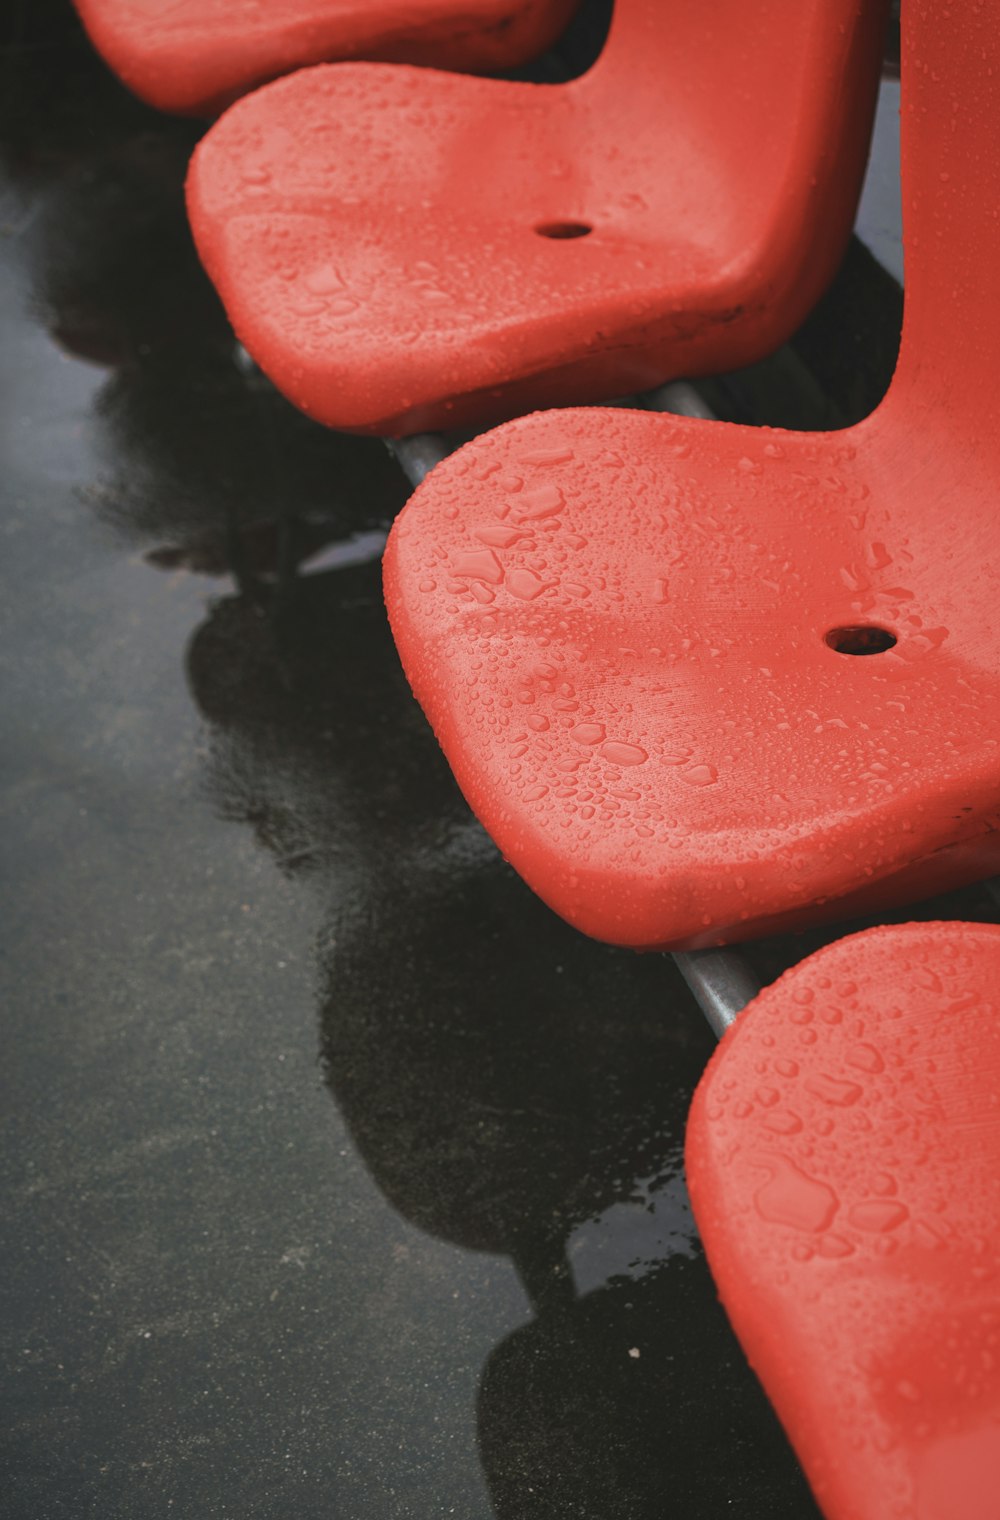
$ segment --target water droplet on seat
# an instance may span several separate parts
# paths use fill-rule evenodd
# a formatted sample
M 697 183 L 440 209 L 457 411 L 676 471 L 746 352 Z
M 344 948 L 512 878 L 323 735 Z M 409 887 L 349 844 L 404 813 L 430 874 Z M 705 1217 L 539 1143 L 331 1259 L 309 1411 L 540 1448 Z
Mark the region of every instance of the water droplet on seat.
M 839 1198 L 829 1187 L 809 1176 L 787 1157 L 775 1155 L 750 1157 L 753 1165 L 766 1168 L 771 1174 L 768 1181 L 755 1193 L 754 1202 L 759 1216 L 769 1223 L 784 1224 L 805 1232 L 816 1233 L 826 1229 L 839 1208 Z

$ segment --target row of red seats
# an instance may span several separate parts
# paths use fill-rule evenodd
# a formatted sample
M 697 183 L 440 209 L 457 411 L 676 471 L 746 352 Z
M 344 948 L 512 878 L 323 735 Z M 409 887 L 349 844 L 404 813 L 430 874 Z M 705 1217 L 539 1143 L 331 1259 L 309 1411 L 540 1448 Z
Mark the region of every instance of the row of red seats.
M 189 207 L 198 248 L 243 343 L 290 399 L 329 426 L 382 433 L 493 423 L 537 406 L 609 399 L 672 377 L 738 367 L 772 350 L 794 330 L 832 277 L 848 238 L 865 159 L 880 55 L 882 0 L 719 0 L 709 6 L 618 0 L 605 50 L 593 70 L 562 86 L 464 78 L 416 69 L 354 65 L 304 70 L 240 102 L 210 131 L 191 164 Z
M 642 949 L 708 946 L 911 901 L 1000 870 L 1000 547 L 994 498 L 1000 442 L 986 400 L 1000 343 L 1000 312 L 992 285 L 1000 200 L 1000 0 L 952 9 L 905 0 L 903 14 L 903 175 L 907 291 L 901 359 L 888 396 L 873 417 L 843 433 L 799 434 L 615 410 L 542 411 L 479 437 L 432 472 L 395 524 L 385 563 L 388 610 L 406 671 L 470 803 L 512 863 L 551 907 L 590 935 Z M 604 57 L 587 76 L 559 87 L 451 76 L 392 63 L 309 67 L 238 101 L 207 134 L 193 161 L 188 198 L 197 245 L 247 350 L 304 411 L 336 427 L 388 432 L 496 421 L 535 405 L 600 400 L 670 378 L 735 367 L 768 352 L 796 327 L 834 272 L 851 224 L 867 146 L 885 7 L 876 0 L 718 0 L 715 5 L 619 0 Z M 996 1520 L 1000 1513 L 1000 929 L 913 925 L 855 936 L 810 957 L 753 1002 L 721 1045 L 694 1099 L 688 1142 L 689 1185 L 709 1259 L 736 1330 L 782 1417 L 825 1512 L 838 1520 Z M 77 0 L 91 33 L 127 83 L 165 107 L 211 111 L 259 81 L 319 59 L 360 56 L 481 69 L 514 64 L 555 36 L 571 6 L 437 0 L 257 0 L 237 30 L 230 6 L 182 0 L 161 16 L 122 0 Z

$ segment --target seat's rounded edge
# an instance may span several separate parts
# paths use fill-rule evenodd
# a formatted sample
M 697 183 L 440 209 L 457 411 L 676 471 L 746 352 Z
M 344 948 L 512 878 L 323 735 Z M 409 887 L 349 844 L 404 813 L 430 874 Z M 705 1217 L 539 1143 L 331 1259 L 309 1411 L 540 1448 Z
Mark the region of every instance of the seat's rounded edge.
M 174 13 L 173 25 L 146 9 L 98 0 L 73 0 L 91 43 L 122 83 L 143 102 L 164 113 L 211 119 L 258 85 L 328 55 L 325 49 L 304 41 L 278 19 L 270 31 L 259 26 L 235 31 L 230 18 L 207 17 L 190 5 L 188 15 Z
M 300 14 L 276 8 L 273 20 L 264 11 L 250 30 L 234 32 L 231 18 L 189 7 L 190 16 L 166 18 L 107 0 L 73 0 L 95 49 L 132 92 L 157 110 L 182 115 L 213 117 L 238 98 L 268 81 L 315 63 L 365 58 L 476 73 L 494 72 L 521 66 L 551 45 L 566 27 L 579 0 L 479 0 L 478 14 L 449 0 L 416 8 L 409 16 L 397 0 L 388 6 L 365 0 L 354 16 L 312 4 L 301 5 Z
M 162 37 L 151 36 L 148 20 L 138 28 L 129 25 L 126 16 L 120 23 L 116 10 L 99 0 L 72 0 L 91 44 L 111 70 L 132 93 L 149 106 L 170 114 L 198 116 L 203 113 L 203 102 L 213 93 L 217 77 L 217 65 L 210 62 L 206 71 L 204 63 L 197 55 L 185 57 L 183 46 L 179 52 Z
M 185 196 L 190 229 L 198 256 L 226 311 L 235 335 L 283 395 L 313 420 L 350 431 L 376 433 L 385 409 L 377 400 L 384 385 L 385 366 L 373 354 L 366 373 L 354 364 L 351 390 L 338 400 L 328 357 L 276 342 L 267 314 L 251 288 L 232 272 L 247 249 L 252 257 L 260 233 L 265 239 L 291 219 L 249 209 L 241 219 L 219 213 L 230 194 L 226 158 L 215 153 L 216 133 L 237 128 L 247 109 L 254 110 L 254 96 L 235 101 L 198 143 L 189 163 L 185 184 Z M 257 95 L 283 90 L 299 76 L 292 75 L 262 86 Z M 325 72 L 335 67 L 349 70 L 356 66 L 319 64 L 298 73 Z M 325 403 L 333 396 L 332 412 Z
M 441 679 L 442 670 L 453 668 L 454 652 L 447 637 L 429 639 L 426 625 L 413 613 L 423 594 L 418 563 L 424 520 L 432 515 L 436 494 L 453 477 L 461 478 L 467 464 L 477 458 L 482 436 L 456 450 L 429 473 L 392 524 L 383 560 L 383 588 L 390 625 L 405 675 L 434 732 L 468 804 L 509 861 L 538 896 L 558 914 L 592 938 L 633 949 L 665 948 L 660 944 L 666 894 L 677 901 L 686 921 L 697 917 L 696 882 L 686 891 L 680 879 L 651 895 L 644 872 L 623 865 L 609 876 L 607 871 L 566 862 L 544 836 L 524 829 L 512 833 L 508 804 L 475 765 L 468 763 L 461 739 L 461 717 Z M 536 424 L 545 427 L 546 412 L 537 412 L 492 429 L 484 441 L 492 448 L 502 447 L 506 437 L 531 436 Z M 594 415 L 593 407 L 559 411 L 560 419 L 578 418 L 586 425 Z
M 685 1150 L 688 1187 L 706 1255 L 733 1327 L 782 1420 L 828 1520 L 992 1520 L 1000 1470 L 1000 1294 L 997 1263 L 1000 1239 L 1000 925 L 952 922 L 885 925 L 838 940 L 794 966 L 746 1007 L 712 1056 L 690 1108 Z

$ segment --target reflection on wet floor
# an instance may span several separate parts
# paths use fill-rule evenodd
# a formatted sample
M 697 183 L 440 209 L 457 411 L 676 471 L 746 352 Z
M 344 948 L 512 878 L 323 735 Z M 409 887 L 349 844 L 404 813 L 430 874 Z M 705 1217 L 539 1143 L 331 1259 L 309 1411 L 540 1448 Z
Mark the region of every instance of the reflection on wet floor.
M 247 361 L 195 256 L 183 211 L 183 177 L 197 131 L 188 124 L 166 123 L 159 133 L 145 120 L 141 130 L 90 154 L 77 150 L 68 162 L 51 161 L 44 187 L 18 238 L 18 256 L 29 265 L 32 312 L 65 352 L 109 371 L 95 402 L 97 471 L 85 494 L 100 518 L 145 550 L 153 564 L 220 575 L 234 571 L 251 579 L 283 563 L 287 573 L 319 544 L 367 529 L 385 530 L 406 496 L 405 485 L 379 441 L 341 438 L 309 423 Z
M 377 1186 L 393 1208 L 423 1231 L 468 1250 L 500 1253 L 513 1261 L 537 1320 L 498 1347 L 488 1362 L 478 1406 L 480 1448 L 498 1515 L 659 1514 L 666 1493 L 709 1505 L 744 1486 L 770 1514 L 801 1515 L 807 1501 L 781 1437 L 726 1328 L 696 1243 L 680 1173 L 686 1101 L 711 1046 L 670 963 L 591 947 L 531 898 L 473 823 L 404 684 L 384 622 L 376 569 L 365 566 L 307 580 L 275 620 L 246 598 L 220 602 L 192 642 L 187 663 L 192 689 L 211 726 L 208 774 L 217 808 L 250 824 L 283 869 L 318 893 L 326 914 L 319 936 L 322 1059 L 329 1089 Z M 699 1472 L 722 1430 L 735 1455 L 715 1489 Z M 330 660 L 331 650 L 354 650 L 349 662 Z
M 408 488 L 379 442 L 332 436 L 297 415 L 243 358 L 194 259 L 182 212 L 183 166 L 199 128 L 158 117 L 128 99 L 87 50 L 67 3 L 15 4 L 0 57 L 6 477 L 0 484 L 6 540 L 4 821 L 11 854 L 0 887 L 11 1042 L 8 1143 L 0 1167 L 10 1226 L 0 1262 L 11 1414 L 4 1440 L 11 1520 L 63 1515 L 424 1516 L 631 1520 L 668 1514 L 799 1520 L 815 1513 L 791 1454 L 721 1315 L 693 1230 L 680 1166 L 687 1101 L 713 1043 L 671 962 L 595 946 L 562 924 L 524 888 L 469 814 L 402 676 L 382 610 L 378 548 Z M 838 419 L 866 408 L 884 385 L 899 324 L 896 298 L 856 246 L 830 306 L 769 370 L 719 381 L 726 406 L 805 410 L 814 392 Z M 825 335 L 864 300 L 883 321 L 866 366 L 832 358 Z M 805 952 L 804 938 L 754 948 L 767 977 Z M 985 917 L 983 896 L 971 888 L 951 909 Z
M 747 1407 L 743 1395 L 744 1366 L 702 1264 L 674 1256 L 636 1282 L 615 1281 L 579 1301 L 571 1315 L 544 1314 L 497 1345 L 487 1364 L 478 1395 L 479 1444 L 496 1515 L 502 1520 L 568 1515 L 621 1520 L 649 1520 L 666 1515 L 752 1514 L 758 1504 L 770 1504 L 768 1513 L 795 1518 L 817 1514 L 803 1483 L 774 1481 L 788 1459 L 766 1408 Z M 553 1507 L 556 1493 L 565 1509 Z

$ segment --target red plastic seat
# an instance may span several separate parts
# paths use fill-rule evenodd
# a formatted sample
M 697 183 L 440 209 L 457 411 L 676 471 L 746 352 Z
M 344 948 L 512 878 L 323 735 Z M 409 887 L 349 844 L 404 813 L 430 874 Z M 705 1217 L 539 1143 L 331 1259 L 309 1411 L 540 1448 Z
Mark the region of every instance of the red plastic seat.
M 500 419 L 537 405 L 601 399 L 665 379 L 744 364 L 775 347 L 794 329 L 835 272 L 850 226 L 866 153 L 881 41 L 882 0 L 713 0 L 618 0 L 608 45 L 594 70 L 565 86 L 489 81 L 368 65 L 319 68 L 282 81 L 239 103 L 210 131 L 193 157 L 188 205 L 198 248 L 242 342 L 279 387 L 309 415 L 340 429 L 392 433 Z
M 491 72 L 517 66 L 542 51 L 561 33 L 577 0 L 252 0 L 237 4 L 227 0 L 73 0 L 94 45 L 127 86 L 155 108 L 183 114 L 212 115 L 256 85 L 309 64 L 347 58 L 397 60 L 454 69 Z
M 733 1326 L 781 1418 L 828 1520 L 995 1520 L 1000 1511 L 1000 927 L 951 923 L 879 928 L 831 945 L 795 967 L 749 1005 L 719 1046 L 695 1094 L 686 1141 L 689 1188 L 708 1258 Z
M 551 906 L 590 935 L 642 948 L 708 945 L 908 901 L 1000 870 L 1000 435 L 991 398 L 1000 338 L 994 266 L 1000 250 L 999 68 L 993 66 L 1000 0 L 951 10 L 946 26 L 930 0 L 908 0 L 903 15 L 903 140 L 908 284 L 902 355 L 888 398 L 869 420 L 840 434 L 794 434 L 620 410 L 549 412 L 508 425 L 469 444 L 434 471 L 399 517 L 386 556 L 386 595 L 402 662 L 470 803 L 512 863 Z

